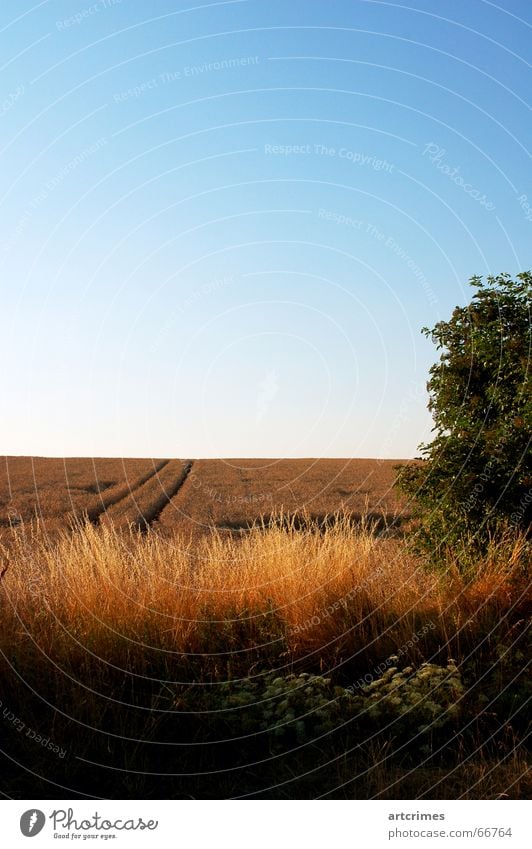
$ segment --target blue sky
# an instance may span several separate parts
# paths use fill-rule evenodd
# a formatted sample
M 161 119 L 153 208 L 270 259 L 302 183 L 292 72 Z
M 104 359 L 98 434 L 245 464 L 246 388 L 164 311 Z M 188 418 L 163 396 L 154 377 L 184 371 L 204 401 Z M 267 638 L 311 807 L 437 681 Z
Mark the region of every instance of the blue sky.
M 529 94 L 532 11 L 527 0 L 373 2 L 287 2 L 252 0 L 222 3 L 117 0 L 28 2 L 4 0 L 0 13 L 0 251 L 2 298 L 3 413 L 0 422 L 0 450 L 6 454 L 216 457 L 270 456 L 409 457 L 430 434 L 425 383 L 436 349 L 419 333 L 469 300 L 471 275 L 529 270 L 532 227 Z

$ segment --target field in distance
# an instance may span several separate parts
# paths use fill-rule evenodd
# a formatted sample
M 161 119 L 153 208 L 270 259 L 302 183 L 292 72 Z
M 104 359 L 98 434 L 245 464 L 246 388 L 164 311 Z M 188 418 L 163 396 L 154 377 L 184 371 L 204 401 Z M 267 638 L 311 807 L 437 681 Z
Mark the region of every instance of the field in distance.
M 116 527 L 136 526 L 143 529 L 150 527 L 164 534 L 180 530 L 206 531 L 213 527 L 230 532 L 245 530 L 258 520 L 282 513 L 286 516 L 309 516 L 320 521 L 338 511 L 346 511 L 356 522 L 364 515 L 380 523 L 408 518 L 408 505 L 393 486 L 396 475 L 395 466 L 406 461 L 365 459 L 234 459 L 212 460 L 162 459 L 48 458 L 3 456 L 0 467 L 0 529 L 16 526 L 39 517 L 50 531 L 70 526 L 73 518 L 87 516 L 92 523 L 111 523 Z

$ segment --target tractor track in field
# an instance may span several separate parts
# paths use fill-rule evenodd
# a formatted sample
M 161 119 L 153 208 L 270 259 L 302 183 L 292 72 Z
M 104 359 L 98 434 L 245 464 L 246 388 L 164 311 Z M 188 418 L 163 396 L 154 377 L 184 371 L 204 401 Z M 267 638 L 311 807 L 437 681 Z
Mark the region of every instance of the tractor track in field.
M 184 463 L 182 475 L 176 481 L 174 485 L 162 492 L 158 499 L 145 510 L 142 512 L 140 521 L 138 525 L 141 530 L 147 530 L 156 522 L 163 511 L 170 503 L 173 498 L 177 495 L 187 480 L 191 472 L 193 465 L 193 461 L 189 460 Z
M 158 519 L 161 514 L 181 488 L 189 476 L 193 464 L 192 460 L 176 460 L 169 461 L 140 487 L 131 492 L 128 497 L 113 505 L 100 519 L 101 523 L 106 523 L 117 528 L 133 527 L 143 532 L 147 531 Z
M 146 473 L 136 480 L 130 485 L 119 484 L 107 493 L 104 492 L 100 493 L 98 503 L 90 507 L 86 511 L 86 516 L 91 523 L 97 524 L 109 508 L 117 505 L 133 494 L 152 478 L 164 469 L 170 461 L 168 460 L 162 460 Z

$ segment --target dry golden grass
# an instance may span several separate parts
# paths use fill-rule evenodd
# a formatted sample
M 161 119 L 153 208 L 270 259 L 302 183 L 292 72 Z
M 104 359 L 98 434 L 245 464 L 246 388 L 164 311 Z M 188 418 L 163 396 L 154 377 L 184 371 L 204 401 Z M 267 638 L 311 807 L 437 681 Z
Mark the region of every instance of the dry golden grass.
M 452 645 L 474 632 L 487 633 L 494 624 L 503 621 L 509 607 L 527 602 L 526 586 L 519 577 L 523 539 L 493 548 L 472 580 L 464 578 L 451 561 L 443 573 L 429 572 L 400 540 L 379 538 L 368 527 L 354 528 L 347 518 L 340 517 L 321 533 L 310 523 L 306 532 L 285 524 L 262 529 L 259 525 L 238 539 L 217 533 L 196 540 L 177 535 L 170 540 L 153 533 L 117 533 L 113 527 L 86 526 L 53 542 L 37 528 L 13 530 L 10 546 L 4 546 L 4 624 L 0 646 L 16 639 L 21 627 L 28 629 L 41 646 L 51 652 L 76 650 L 69 636 L 75 632 L 78 648 L 99 643 L 121 654 L 121 644 L 131 653 L 142 641 L 171 652 L 214 652 L 217 637 L 205 624 L 223 623 L 226 638 L 234 627 L 235 638 L 244 642 L 234 648 L 249 648 L 262 639 L 265 617 L 275 622 L 291 656 L 305 656 L 315 651 L 331 660 L 351 658 L 358 653 L 377 658 L 408 642 L 424 622 L 433 626 L 413 651 L 418 654 L 436 642 Z
M 375 536 L 370 525 L 355 528 L 348 517 L 339 516 L 325 528 L 285 521 L 238 536 L 214 531 L 208 536 L 164 535 L 90 524 L 54 539 L 36 525 L 11 529 L 9 545 L 0 546 L 0 680 L 3 704 L 25 723 L 69 752 L 60 772 L 47 754 L 14 730 L 5 739 L 11 761 L 31 768 L 15 771 L 6 791 L 18 798 L 57 798 L 58 788 L 113 797 L 223 798 L 248 792 L 287 798 L 312 798 L 327 791 L 342 798 L 511 798 L 530 791 L 530 772 L 519 734 L 525 737 L 526 682 L 523 670 L 531 594 L 523 564 L 524 539 L 502 539 L 466 578 L 452 560 L 440 573 L 430 572 L 401 540 Z M 211 747 L 208 734 L 218 734 L 217 685 L 229 679 L 253 679 L 272 669 L 281 675 L 301 670 L 328 675 L 348 689 L 394 654 L 401 656 L 401 667 L 431 661 L 445 666 L 451 656 L 468 678 L 468 709 L 450 747 L 423 755 L 406 739 L 390 740 L 385 731 L 353 739 L 348 726 L 330 739 L 284 754 L 257 773 L 246 765 L 269 756 L 260 738 Z M 198 716 L 180 712 L 183 692 L 199 698 Z
M 532 779 L 529 762 L 522 752 L 515 750 L 497 760 L 483 760 L 460 764 L 452 772 L 448 769 L 420 768 L 412 772 L 410 788 L 416 788 L 410 795 L 417 799 L 483 800 L 515 799 L 530 799 L 532 792 Z M 405 772 L 398 767 L 386 763 L 369 769 L 364 777 L 368 798 L 377 799 L 393 799 L 402 798 L 398 793 L 405 782 Z

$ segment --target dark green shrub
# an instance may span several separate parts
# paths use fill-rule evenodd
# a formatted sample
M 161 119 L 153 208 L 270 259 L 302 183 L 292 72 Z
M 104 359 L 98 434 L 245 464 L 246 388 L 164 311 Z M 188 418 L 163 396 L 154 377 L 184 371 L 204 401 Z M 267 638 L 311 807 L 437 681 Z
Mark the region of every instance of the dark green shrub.
M 429 409 L 433 413 L 435 437 L 431 443 L 420 446 L 423 464 L 399 468 L 398 486 L 412 498 L 418 522 L 417 540 L 438 559 L 445 547 L 455 550 L 465 545 L 483 552 L 491 538 L 505 526 L 521 531 L 529 529 L 532 515 L 532 457 L 530 436 L 532 428 L 532 350 L 531 311 L 532 275 L 526 271 L 513 280 L 506 274 L 487 278 L 473 277 L 470 283 L 476 291 L 469 306 L 456 307 L 449 321 L 441 321 L 431 330 L 424 328 L 423 332 L 434 341 L 441 354 L 439 362 L 432 366 L 428 383 Z

